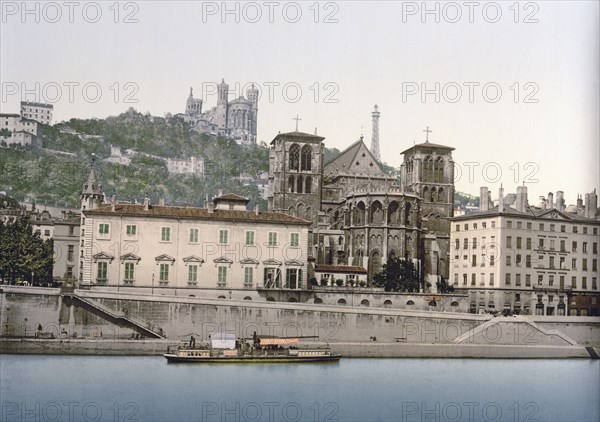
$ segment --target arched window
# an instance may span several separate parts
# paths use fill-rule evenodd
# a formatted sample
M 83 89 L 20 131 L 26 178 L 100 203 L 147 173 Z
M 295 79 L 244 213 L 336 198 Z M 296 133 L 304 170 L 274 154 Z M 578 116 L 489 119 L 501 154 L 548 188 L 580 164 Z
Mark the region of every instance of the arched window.
M 320 298 L 315 298 L 314 301 L 315 304 L 322 304 L 323 302 L 324 301 Z
M 297 179 L 297 193 L 302 193 L 303 191 L 303 181 L 302 176 L 298 176 Z
M 311 170 L 312 150 L 310 146 L 309 145 L 305 145 L 302 149 L 301 162 L 301 170 L 305 171 L 303 170 L 309 171 Z
M 392 305 L 392 301 L 390 300 L 385 300 L 383 305 L 387 308 L 387 307 L 391 307 Z
M 412 300 L 408 300 L 406 304 L 406 305 L 411 306 L 415 305 L 414 304 L 414 301 Z
M 370 304 L 368 300 L 366 299 L 365 299 L 361 301 L 361 306 L 368 307 L 370 306 Z
M 295 180 L 294 176 L 289 176 L 288 181 L 288 192 L 292 193 L 295 192 Z
M 410 220 L 411 204 L 408 202 L 407 201 L 405 208 L 404 221 L 404 225 L 406 226 L 410 226 Z
M 308 175 L 305 179 L 305 187 L 304 192 L 308 194 L 311 193 L 312 187 L 312 178 L 309 176 Z
M 438 306 L 437 305 L 436 301 L 434 300 L 433 300 L 429 302 L 429 306 L 434 307 Z
M 292 170 L 299 170 L 300 166 L 300 149 L 298 145 L 297 144 L 293 144 L 290 148 L 289 153 L 289 169 Z
M 247 296 L 243 298 L 245 299 L 243 300 L 251 300 L 253 299 L 249 296 Z
M 346 305 L 346 300 L 344 299 L 339 299 L 337 303 L 339 305 Z

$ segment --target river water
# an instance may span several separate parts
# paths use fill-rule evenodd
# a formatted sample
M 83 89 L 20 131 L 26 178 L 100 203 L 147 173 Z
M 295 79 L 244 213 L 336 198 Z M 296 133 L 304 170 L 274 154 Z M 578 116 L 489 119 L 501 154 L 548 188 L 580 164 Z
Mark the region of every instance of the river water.
M 31 356 L 0 355 L 0 398 L 3 421 L 313 421 L 600 421 L 600 362 L 589 360 L 404 359 L 342 359 L 338 364 L 169 364 L 161 357 Z

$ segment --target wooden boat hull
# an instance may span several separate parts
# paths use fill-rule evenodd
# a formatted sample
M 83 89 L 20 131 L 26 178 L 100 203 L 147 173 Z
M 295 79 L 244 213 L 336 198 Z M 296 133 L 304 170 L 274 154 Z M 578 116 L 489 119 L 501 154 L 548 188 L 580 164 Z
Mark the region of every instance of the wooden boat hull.
M 342 356 L 335 354 L 324 356 L 279 356 L 275 355 L 257 356 L 225 356 L 213 357 L 191 356 L 179 356 L 175 354 L 165 354 L 163 355 L 169 363 L 306 363 L 329 362 L 338 362 Z

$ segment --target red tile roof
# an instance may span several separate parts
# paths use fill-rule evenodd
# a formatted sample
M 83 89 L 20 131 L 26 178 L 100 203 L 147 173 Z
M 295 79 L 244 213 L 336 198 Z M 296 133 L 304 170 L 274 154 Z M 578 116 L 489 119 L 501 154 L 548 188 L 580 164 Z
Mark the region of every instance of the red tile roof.
M 116 204 L 115 211 L 111 211 L 111 204 L 103 204 L 100 208 L 93 210 L 83 211 L 84 214 L 90 216 L 99 216 L 103 215 L 166 218 L 173 218 L 228 221 L 236 221 L 254 223 L 262 223 L 304 225 L 308 226 L 312 223 L 306 220 L 284 214 L 271 212 L 260 212 L 257 214 L 253 211 L 225 210 L 215 210 L 211 213 L 205 208 L 162 206 L 156 206 L 150 205 L 149 210 L 144 210 L 143 204 Z

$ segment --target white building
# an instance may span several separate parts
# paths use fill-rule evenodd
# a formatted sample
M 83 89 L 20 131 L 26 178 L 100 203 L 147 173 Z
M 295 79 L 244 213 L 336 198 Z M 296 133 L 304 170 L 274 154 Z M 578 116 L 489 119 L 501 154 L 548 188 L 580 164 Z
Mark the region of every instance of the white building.
M 38 134 L 38 122 L 30 119 L 21 117 L 19 114 L 4 114 L 0 114 L 0 131 L 4 129 L 10 132 L 10 136 L 5 136 L 5 134 L 0 133 L 0 142 L 4 142 L 8 145 L 14 144 L 23 145 L 31 145 L 34 141 Z
M 270 212 L 246 211 L 248 199 L 230 194 L 218 197 L 206 208 L 178 207 L 153 205 L 146 199 L 143 204 L 120 204 L 114 198 L 110 204 L 102 204 L 103 194 L 93 167 L 82 194 L 82 223 L 81 230 L 82 248 L 80 264 L 80 286 L 105 286 L 118 288 L 150 288 L 155 292 L 186 289 L 186 294 L 195 295 L 199 289 L 228 290 L 287 289 L 302 290 L 307 288 L 307 247 L 309 222 L 292 216 Z
M 586 195 L 585 208 L 580 198 L 576 206 L 565 207 L 563 192 L 557 192 L 557 203 L 553 202 L 552 194 L 537 207 L 528 206 L 526 187 L 519 187 L 512 208 L 505 201 L 502 187 L 499 194 L 499 206 L 492 206 L 487 188 L 481 188 L 480 208 L 479 212 L 458 216 L 451 219 L 450 281 L 456 289 L 469 292 L 471 312 L 500 311 L 546 315 L 600 315 L 600 291 L 598 287 L 599 236 L 600 222 L 597 211 L 597 197 L 595 192 Z
M 51 125 L 52 121 L 53 109 L 53 105 L 49 104 L 33 102 L 23 101 L 21 103 L 21 116 L 24 118 L 34 120 L 40 123 Z
M 200 176 L 204 176 L 204 159 L 201 157 L 192 157 L 189 159 L 175 159 L 167 158 L 167 169 L 170 174 L 192 174 Z

